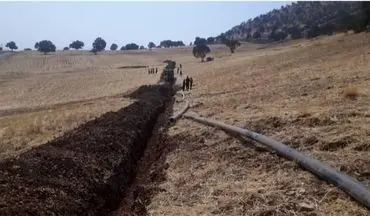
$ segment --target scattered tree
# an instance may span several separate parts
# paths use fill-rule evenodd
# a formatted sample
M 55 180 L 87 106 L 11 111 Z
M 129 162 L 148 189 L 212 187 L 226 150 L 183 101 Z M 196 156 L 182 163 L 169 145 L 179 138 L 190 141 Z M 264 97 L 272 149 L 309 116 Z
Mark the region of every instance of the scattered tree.
M 100 37 L 96 38 L 92 45 L 93 47 L 91 51 L 92 52 L 93 52 L 96 56 L 97 52 L 103 51 L 105 49 L 106 45 L 106 41 Z
M 208 37 L 207 40 L 207 44 L 214 44 L 215 40 L 215 38 L 213 37 Z
M 194 46 L 195 44 L 196 46 L 201 44 L 205 44 L 203 45 L 207 44 L 207 40 L 204 38 L 196 37 L 194 42 Z
M 127 47 L 123 46 L 119 49 L 122 51 L 126 50 L 126 48 Z
M 36 42 L 34 46 L 34 47 L 37 51 L 39 47 L 39 42 Z
M 161 41 L 160 44 L 161 47 L 169 48 L 172 47 L 185 46 L 185 44 L 181 41 L 163 40 L 165 41 Z
M 35 44 L 35 47 L 37 47 L 38 52 L 39 51 L 44 53 L 45 54 L 49 53 L 50 52 L 54 52 L 56 51 L 56 47 L 55 46 L 51 41 L 47 40 L 43 40 L 39 42 Z M 37 44 L 37 46 L 36 45 Z
M 145 49 L 145 48 L 142 44 L 139 48 L 140 50 Z
M 64 47 L 63 50 L 65 51 L 69 50 L 69 47 Z
M 155 47 L 157 46 L 152 42 L 149 42 L 148 47 L 150 50 Z
M 139 48 L 140 47 L 136 44 L 134 43 L 130 43 L 125 46 L 126 50 L 138 50 Z
M 3 51 L 3 49 L 4 48 L 0 47 L 0 51 Z
M 118 46 L 118 45 L 114 43 L 110 46 L 110 50 L 113 51 L 117 50 Z
M 235 40 L 231 39 L 231 40 L 224 38 L 223 39 L 222 37 L 221 42 L 229 48 L 231 53 L 234 53 L 235 49 L 241 45 L 239 41 L 237 40 Z
M 31 51 L 33 50 L 29 48 L 25 48 L 24 51 Z
M 11 51 L 16 50 L 19 48 L 17 47 L 15 42 L 13 41 L 9 42 L 4 46 L 10 49 Z
M 205 57 L 206 57 L 207 54 L 211 52 L 210 48 L 207 45 L 203 44 L 199 44 L 194 47 L 192 53 L 193 51 L 193 56 L 196 58 L 201 58 L 201 62 L 203 62 Z
M 83 48 L 84 47 L 84 43 L 82 41 L 76 40 L 77 41 L 73 41 L 69 46 L 69 48 L 73 48 L 77 50 Z

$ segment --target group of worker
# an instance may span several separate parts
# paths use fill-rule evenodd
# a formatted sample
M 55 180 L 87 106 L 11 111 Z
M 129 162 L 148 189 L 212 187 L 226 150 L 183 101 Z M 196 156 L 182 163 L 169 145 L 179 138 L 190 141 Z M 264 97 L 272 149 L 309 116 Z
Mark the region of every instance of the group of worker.
M 157 74 L 158 70 L 158 68 L 149 68 L 148 70 L 148 74 L 155 74 L 153 73 Z
M 183 80 L 183 84 L 182 89 L 183 91 L 187 90 L 188 92 L 189 88 L 191 91 L 193 84 L 193 79 L 192 77 L 188 77 L 187 75 L 186 79 Z

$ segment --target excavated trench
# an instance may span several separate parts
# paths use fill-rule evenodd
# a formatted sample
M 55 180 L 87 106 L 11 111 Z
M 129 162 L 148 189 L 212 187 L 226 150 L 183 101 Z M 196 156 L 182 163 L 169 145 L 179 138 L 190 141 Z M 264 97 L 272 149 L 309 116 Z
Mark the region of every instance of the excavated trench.
M 116 112 L 109 112 L 72 130 L 57 138 L 29 151 L 24 153 L 17 157 L 3 161 L 0 165 L 0 215 L 105 215 L 131 213 L 144 210 L 134 203 L 140 188 L 134 180 L 137 175 L 153 179 L 161 177 L 152 175 L 148 169 L 153 160 L 159 160 L 165 149 L 164 142 L 157 142 L 165 137 L 166 123 L 172 111 L 172 97 L 174 93 L 172 85 L 167 84 L 143 86 L 128 95 L 128 96 L 139 100 Z

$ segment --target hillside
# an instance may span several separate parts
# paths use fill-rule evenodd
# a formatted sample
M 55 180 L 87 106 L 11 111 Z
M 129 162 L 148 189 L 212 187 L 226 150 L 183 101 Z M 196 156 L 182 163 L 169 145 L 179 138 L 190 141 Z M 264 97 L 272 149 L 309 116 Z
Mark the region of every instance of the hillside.
M 369 2 L 318 2 L 320 1 L 306 2 L 300 1 L 272 11 L 249 20 L 234 27 L 217 37 L 218 38 L 223 36 L 240 40 L 262 39 L 263 40 L 281 40 L 290 36 L 293 39 L 297 39 L 303 37 L 314 37 L 323 34 L 331 34 L 336 31 L 344 31 L 348 30 L 363 31 L 369 21 L 368 14 L 370 14 L 369 7 Z
M 282 45 L 269 45 L 262 48 L 242 46 L 235 54 L 230 55 L 226 46 L 211 46 L 212 52 L 217 52 L 216 61 L 200 64 L 194 61 L 183 63 L 186 73 L 194 78 L 195 88 L 185 94 L 194 105 L 188 112 L 194 111 L 204 117 L 253 130 L 274 138 L 309 155 L 321 160 L 367 184 L 370 182 L 369 151 L 370 136 L 368 128 L 370 121 L 369 105 L 370 81 L 369 71 L 370 61 L 369 56 L 370 38 L 368 32 L 358 34 L 339 34 L 332 36 L 321 36 L 314 40 L 299 40 L 295 43 L 286 43 Z M 158 160 L 137 182 L 135 209 L 140 216 L 144 210 L 150 215 L 249 215 L 253 216 L 274 215 L 278 216 L 309 215 L 370 215 L 369 211 L 356 203 L 340 190 L 300 168 L 296 164 L 268 152 L 263 148 L 256 148 L 252 142 L 241 141 L 217 129 L 205 126 L 187 119 L 181 119 L 164 134 L 158 134 L 160 143 L 166 147 Z M 180 109 L 184 104 L 180 95 L 174 109 Z M 352 94 L 358 97 L 354 100 L 347 96 Z

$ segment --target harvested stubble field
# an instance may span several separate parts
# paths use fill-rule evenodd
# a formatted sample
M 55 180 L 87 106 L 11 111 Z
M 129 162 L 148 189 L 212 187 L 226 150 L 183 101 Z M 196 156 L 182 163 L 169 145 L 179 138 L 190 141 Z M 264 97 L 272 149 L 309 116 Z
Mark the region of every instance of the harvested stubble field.
M 226 48 L 216 48 L 216 61 L 204 63 L 185 63 L 186 73 L 194 77 L 196 87 L 186 96 L 192 100 L 193 106 L 192 110 L 204 116 L 256 131 L 284 142 L 284 143 L 325 162 L 367 184 L 370 182 L 370 38 L 368 33 L 353 35 L 342 34 L 326 37 L 258 48 L 241 47 L 232 56 L 228 54 Z M 161 170 L 163 177 L 159 180 L 147 181 L 146 186 L 138 187 L 147 212 L 151 215 L 370 215 L 370 211 L 355 202 L 340 190 L 300 168 L 294 163 L 267 152 L 260 148 L 255 148 L 232 137 L 221 131 L 182 118 L 169 129 L 166 141 L 172 151 L 165 155 L 165 169 Z M 178 110 L 185 103 L 176 104 Z
M 224 46 L 210 46 L 216 61 L 203 63 L 193 57 L 189 48 L 162 49 L 149 51 L 101 53 L 96 56 L 82 52 L 64 52 L 45 56 L 35 53 L 20 53 L 0 62 L 0 112 L 1 148 L 3 153 L 12 155 L 30 146 L 38 145 L 47 140 L 74 127 L 68 124 L 76 125 L 105 112 L 118 109 L 133 102 L 127 99 L 123 100 L 120 93 L 143 84 L 157 83 L 159 75 L 148 76 L 145 68 L 131 69 L 116 69 L 123 66 L 144 65 L 157 65 L 161 68 L 163 60 L 172 59 L 183 65 L 183 73 L 194 78 L 195 88 L 186 94 L 194 106 L 192 110 L 202 115 L 263 133 L 324 161 L 365 183 L 370 182 L 370 70 L 370 38 L 368 32 L 354 35 L 337 34 L 333 36 L 273 45 L 259 45 L 243 44 L 232 56 Z M 338 189 L 303 170 L 293 163 L 258 148 L 246 147 L 238 140 L 216 129 L 204 126 L 182 118 L 152 142 L 154 150 L 159 142 L 163 149 L 147 162 L 143 159 L 140 163 L 144 168 L 139 168 L 139 174 L 131 191 L 134 201 L 124 201 L 118 214 L 131 213 L 158 215 L 370 215 L 369 211 L 358 204 Z M 47 130 L 48 122 L 39 120 L 49 113 L 51 120 L 54 112 L 59 116 L 55 121 L 55 126 Z M 178 109 L 184 104 L 179 101 L 174 109 Z M 152 155 L 150 147 L 145 155 Z
M 122 93 L 128 90 L 133 89 L 144 84 L 152 84 L 158 81 L 160 73 L 148 76 L 146 68 L 135 68 L 135 66 L 141 66 L 158 67 L 159 73 L 164 65 L 163 61 L 169 57 L 179 55 L 179 51 L 168 50 L 153 52 L 147 51 L 133 52 L 105 52 L 94 55 L 85 51 L 60 51 L 46 55 L 36 52 L 22 52 L 0 61 L 0 159 L 18 154 L 25 151 L 31 147 L 37 146 L 83 123 L 109 111 L 115 111 L 132 103 L 134 99 L 122 98 Z

